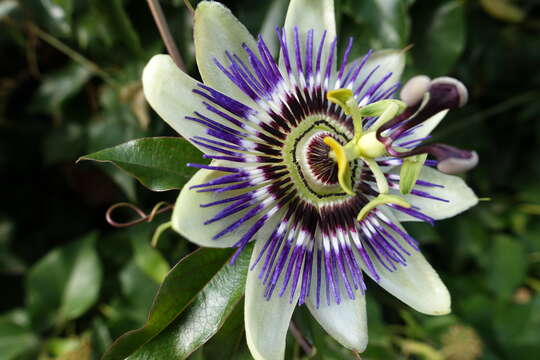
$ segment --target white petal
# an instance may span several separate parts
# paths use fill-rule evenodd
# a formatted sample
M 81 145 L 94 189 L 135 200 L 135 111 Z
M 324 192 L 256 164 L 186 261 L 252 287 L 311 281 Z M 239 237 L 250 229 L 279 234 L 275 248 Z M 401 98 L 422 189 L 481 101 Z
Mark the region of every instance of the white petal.
M 397 265 L 398 269 L 392 272 L 384 268 L 372 255 L 373 263 L 380 277 L 378 284 L 397 298 L 416 310 L 422 313 L 432 315 L 444 315 L 450 313 L 451 309 L 451 301 L 449 292 L 437 273 L 431 266 L 420 252 L 413 249 L 393 231 L 388 228 L 387 229 L 411 254 L 411 256 L 406 256 L 407 266 Z M 392 221 L 400 226 L 396 219 L 386 211 L 385 213 Z M 372 277 L 369 271 L 364 272 Z
M 225 94 L 247 104 L 251 104 L 252 100 L 244 93 L 216 66 L 214 59 L 217 59 L 222 65 L 226 66 L 230 63 L 225 54 L 227 50 L 231 55 L 235 54 L 239 56 L 245 64 L 249 66 L 245 51 L 242 47 L 242 44 L 246 44 L 251 50 L 256 51 L 257 46 L 255 41 L 249 32 L 245 27 L 231 12 L 228 8 L 217 2 L 202 1 L 197 7 L 194 18 L 194 37 L 197 65 L 204 83 Z
M 450 110 L 446 109 L 434 115 L 430 118 L 415 128 L 413 132 L 406 136 L 399 139 L 396 143 L 398 144 L 403 143 L 414 140 L 424 138 L 430 135 L 435 128 L 442 120 Z
M 336 36 L 336 29 L 334 7 L 334 0 L 291 0 L 288 9 L 285 21 L 284 29 L 287 35 L 289 55 L 294 57 L 294 28 L 298 26 L 300 44 L 302 49 L 305 49 L 305 44 L 307 32 L 312 29 L 314 30 L 313 42 L 314 46 L 313 56 L 315 57 L 324 31 L 326 30 L 325 47 L 322 54 L 328 54 L 328 46 L 333 41 Z M 279 65 L 283 69 L 282 51 L 280 56 Z M 302 60 L 305 55 L 305 51 L 302 51 Z M 291 59 L 291 63 L 295 64 L 295 60 Z M 326 66 L 324 61 L 321 66 Z
M 321 298 L 319 308 L 317 308 L 316 295 L 316 276 L 312 279 L 310 295 L 306 300 L 306 304 L 314 317 L 325 330 L 337 341 L 346 348 L 359 352 L 365 351 L 368 341 L 368 334 L 366 308 L 365 296 L 359 291 L 354 292 L 356 297 L 353 301 L 348 296 L 343 281 L 340 279 L 340 285 L 341 301 L 339 305 L 334 302 L 329 306 L 326 301 L 325 276 L 323 271 L 323 278 L 321 282 Z M 314 264 L 313 270 L 315 276 L 316 272 L 316 264 Z
M 196 122 L 185 119 L 185 116 L 192 116 L 196 110 L 205 114 L 206 110 L 202 102 L 201 97 L 193 93 L 192 90 L 197 87 L 198 82 L 186 74 L 177 67 L 170 56 L 166 55 L 155 55 L 148 63 L 144 69 L 142 78 L 145 97 L 153 109 L 176 131 L 185 138 L 189 140 L 192 136 L 204 136 L 207 128 Z M 196 144 L 192 144 L 206 153 L 211 153 L 213 152 Z
M 270 7 L 267 12 L 261 27 L 260 33 L 264 40 L 270 52 L 274 58 L 278 55 L 279 44 L 279 40 L 276 34 L 276 26 L 282 27 L 284 22 L 288 5 L 289 0 L 276 0 L 271 3 Z
M 268 302 L 264 297 L 264 286 L 262 280 L 258 278 L 259 273 L 264 262 L 261 260 L 255 268 L 249 272 L 246 284 L 245 305 L 245 319 L 246 337 L 247 343 L 253 357 L 257 360 L 280 360 L 284 358 L 287 332 L 292 315 L 298 300 L 300 291 L 296 290 L 294 300 L 289 303 L 290 295 L 290 287 L 281 298 L 276 290 Z M 265 242 L 260 240 L 256 242 L 251 259 L 251 265 L 255 261 Z M 283 273 L 276 289 L 279 290 L 283 277 Z
M 190 189 L 191 186 L 205 183 L 220 176 L 228 174 L 223 172 L 201 169 L 185 184 L 176 201 L 172 217 L 172 228 L 186 238 L 200 246 L 221 248 L 230 247 L 236 243 L 255 222 L 259 218 L 256 216 L 247 221 L 235 230 L 223 236 L 216 240 L 212 238 L 226 227 L 243 216 L 245 212 L 241 212 L 218 221 L 205 225 L 204 222 L 209 219 L 220 210 L 231 203 L 204 208 L 199 205 L 205 204 L 241 194 L 246 191 L 239 190 L 223 193 L 201 192 L 197 192 L 197 189 Z M 274 229 L 276 216 L 268 221 L 256 234 L 254 238 L 265 241 Z M 221 162 L 213 162 L 212 165 L 219 166 L 224 164 Z
M 450 313 L 451 309 L 451 302 L 449 293 L 446 287 L 438 275 L 420 252 L 416 252 L 407 257 L 407 267 L 399 266 L 397 271 L 390 272 L 380 265 L 374 264 L 381 277 L 379 284 L 387 291 L 414 309 L 422 313 L 432 315 L 444 315 Z
M 405 200 L 413 205 L 418 207 L 421 212 L 437 220 L 448 218 L 456 215 L 470 208 L 478 203 L 478 199 L 474 193 L 460 177 L 446 174 L 425 166 L 420 173 L 419 180 L 425 181 L 444 186 L 442 187 L 428 187 L 416 185 L 414 189 L 426 192 L 433 196 L 447 200 L 448 202 L 430 199 L 410 194 L 404 196 Z M 395 213 L 400 221 L 417 221 L 419 220 L 397 211 Z
M 366 76 L 374 69 L 378 66 L 377 70 L 373 74 L 364 86 L 360 96 L 368 90 L 390 72 L 393 74 L 385 81 L 383 86 L 387 88 L 400 81 L 401 76 L 405 65 L 406 55 L 405 50 L 398 50 L 388 49 L 386 50 L 375 51 L 368 59 L 361 73 L 364 76 L 359 76 L 355 82 L 354 86 L 354 90 L 364 81 Z

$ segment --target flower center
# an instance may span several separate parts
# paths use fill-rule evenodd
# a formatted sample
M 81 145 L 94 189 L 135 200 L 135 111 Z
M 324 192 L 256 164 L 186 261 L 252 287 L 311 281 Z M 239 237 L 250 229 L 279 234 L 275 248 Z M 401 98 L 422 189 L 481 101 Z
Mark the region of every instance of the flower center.
M 324 142 L 324 138 L 331 138 L 339 144 L 345 144 L 351 141 L 353 135 L 347 128 L 327 114 L 309 115 L 300 121 L 297 127 L 293 128 L 286 138 L 282 152 L 284 162 L 288 168 L 290 175 L 303 199 L 317 206 L 324 203 L 341 199 L 348 196 L 342 189 L 338 181 L 338 166 L 330 156 L 331 148 Z M 350 181 L 360 178 L 361 166 L 361 161 L 351 161 L 349 171 Z
M 350 89 L 336 89 L 327 93 L 328 100 L 343 108 L 346 114 L 350 114 L 352 118 L 354 127 L 354 137 L 344 147 L 332 137 L 327 136 L 323 140 L 331 149 L 328 156 L 335 161 L 338 169 L 337 176 L 339 185 L 349 195 L 355 195 L 350 176 L 349 163 L 361 158 L 367 165 L 375 178 L 379 194 L 363 207 L 357 217 L 358 221 L 362 220 L 369 212 L 379 205 L 388 204 L 393 204 L 408 208 L 412 206 L 398 196 L 388 194 L 389 186 L 385 175 L 379 167 L 375 159 L 387 154 L 386 146 L 377 137 L 377 131 L 381 126 L 390 121 L 405 109 L 405 104 L 397 100 L 380 100 L 365 106 L 359 106 Z M 414 171 L 418 168 L 415 161 L 408 172 L 414 184 L 419 172 Z M 363 117 L 379 117 L 376 121 L 365 129 L 363 125 Z
M 311 137 L 306 143 L 302 150 L 303 153 L 301 158 L 305 160 L 305 172 L 308 172 L 311 178 L 322 186 L 327 185 L 338 185 L 338 180 L 337 176 L 338 172 L 338 167 L 334 160 L 331 159 L 329 155 L 331 148 L 325 144 L 324 139 L 326 137 L 331 137 L 336 141 L 340 141 L 331 132 L 322 131 L 314 134 Z

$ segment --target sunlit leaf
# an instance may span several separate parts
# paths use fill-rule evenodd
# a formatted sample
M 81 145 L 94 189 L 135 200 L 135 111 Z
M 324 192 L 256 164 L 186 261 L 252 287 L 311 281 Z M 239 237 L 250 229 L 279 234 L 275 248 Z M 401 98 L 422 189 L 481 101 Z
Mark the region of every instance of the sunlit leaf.
M 174 189 L 180 189 L 195 171 L 191 168 L 186 167 L 187 162 L 198 162 L 201 158 L 200 153 L 186 141 L 178 138 L 160 137 L 162 138 L 145 138 L 131 141 L 81 157 L 80 160 L 93 160 L 101 162 L 111 162 L 137 179 L 144 185 L 155 191 L 162 191 Z
M 208 285 L 212 283 L 212 279 L 220 270 L 231 271 L 235 268 L 222 270 L 224 267 L 228 267 L 227 262 L 232 252 L 232 249 L 211 249 L 203 248 L 185 257 L 169 272 L 156 296 L 147 321 L 144 327 L 127 333 L 117 339 L 104 355 L 103 360 L 123 359 L 134 353 L 161 333 L 187 309 L 192 302 L 197 301 L 199 293 L 206 290 Z M 219 291 L 227 291 L 225 287 Z
M 231 313 L 222 327 L 202 348 L 205 358 L 210 359 L 215 359 L 219 358 L 225 360 L 237 359 L 241 349 L 243 339 L 245 335 L 244 326 L 244 308 L 243 303 L 241 300 L 239 303 Z
M 162 332 L 133 355 L 128 358 L 131 360 L 143 360 L 153 357 L 167 359 L 185 359 L 219 330 L 243 296 L 245 284 L 250 258 L 251 248 L 242 253 L 233 266 L 226 263 L 197 296 L 191 305 L 172 323 Z M 238 334 L 233 334 L 237 344 L 232 343 L 231 346 L 238 345 Z M 219 359 L 225 359 L 224 351 Z

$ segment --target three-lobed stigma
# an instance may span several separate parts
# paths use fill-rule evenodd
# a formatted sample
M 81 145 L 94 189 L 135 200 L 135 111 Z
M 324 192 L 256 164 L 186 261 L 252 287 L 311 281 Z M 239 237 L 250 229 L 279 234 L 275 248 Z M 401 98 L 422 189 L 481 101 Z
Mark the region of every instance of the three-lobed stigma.
M 388 194 L 389 188 L 386 178 L 376 161 L 377 158 L 387 155 L 386 145 L 377 139 L 377 129 L 403 112 L 407 105 L 403 101 L 391 99 L 382 100 L 363 106 L 357 103 L 352 91 L 348 89 L 337 89 L 328 92 L 327 99 L 343 108 L 344 112 L 352 117 L 354 128 L 354 138 L 343 146 L 333 138 L 327 137 L 323 140 L 330 148 L 329 157 L 335 161 L 338 167 L 338 182 L 342 189 L 349 195 L 355 195 L 351 182 L 349 162 L 360 159 L 369 167 L 375 178 L 379 194 L 361 209 L 357 217 L 358 221 L 362 220 L 369 212 L 379 205 L 394 204 L 408 209 L 411 205 L 397 195 Z M 376 121 L 364 130 L 363 126 L 363 119 L 367 117 L 379 117 Z M 419 172 L 412 171 L 412 176 L 407 177 L 408 183 L 412 181 L 413 185 L 406 184 L 406 188 L 413 187 Z

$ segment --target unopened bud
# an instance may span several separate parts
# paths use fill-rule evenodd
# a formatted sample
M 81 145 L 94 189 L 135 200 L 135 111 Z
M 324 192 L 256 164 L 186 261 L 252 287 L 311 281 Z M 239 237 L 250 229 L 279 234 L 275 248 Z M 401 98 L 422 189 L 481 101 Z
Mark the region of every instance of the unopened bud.
M 464 84 L 460 81 L 456 79 L 449 77 L 439 77 L 431 81 L 430 89 L 430 93 L 433 98 L 440 98 L 439 102 L 443 102 L 447 103 L 449 108 L 454 107 L 463 107 L 467 103 L 468 99 L 468 93 L 467 89 Z M 449 105 L 453 103 L 453 106 Z
M 437 166 L 438 170 L 444 173 L 449 174 L 458 174 L 463 173 L 475 167 L 478 163 L 479 159 L 478 155 L 475 151 L 471 151 L 469 157 L 449 157 L 443 160 L 439 161 Z
M 409 106 L 414 106 L 419 103 L 422 99 L 424 95 L 428 90 L 431 84 L 431 80 L 428 76 L 424 75 L 419 75 L 413 77 L 406 82 L 402 89 L 400 93 L 400 98 Z

